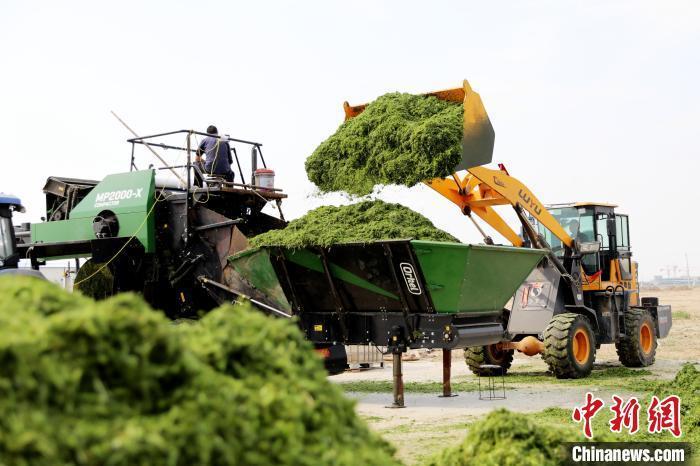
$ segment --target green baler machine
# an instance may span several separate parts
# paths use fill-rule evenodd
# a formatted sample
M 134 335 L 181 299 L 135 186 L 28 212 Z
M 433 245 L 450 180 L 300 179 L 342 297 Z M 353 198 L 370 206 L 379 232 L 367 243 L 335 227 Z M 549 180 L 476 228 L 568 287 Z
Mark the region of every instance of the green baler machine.
M 93 255 L 94 246 L 101 240 L 107 240 L 117 245 L 119 237 L 125 240 L 133 236 L 143 247 L 146 253 L 155 253 L 155 220 L 153 215 L 149 215 L 153 207 L 155 186 L 153 169 L 108 175 L 93 187 L 86 187 L 87 194 L 68 211 L 65 219 L 32 224 L 31 239 L 33 244 L 57 245 L 56 249 L 63 248 L 66 254 L 57 256 L 49 252 L 45 256 L 55 259 L 67 257 L 89 257 Z M 61 191 L 63 185 L 50 178 L 44 191 L 55 190 Z M 49 215 L 58 211 L 58 207 L 47 206 Z
M 401 345 L 412 348 L 424 347 L 450 349 L 494 343 L 502 339 L 504 331 L 503 310 L 506 303 L 544 256 L 544 251 L 533 249 L 412 240 L 394 240 L 357 244 L 337 244 L 329 248 L 311 247 L 297 249 L 266 247 L 244 251 L 229 258 L 232 272 L 225 278 L 230 287 L 284 313 L 297 316 L 307 337 L 315 343 L 375 344 L 381 346 Z

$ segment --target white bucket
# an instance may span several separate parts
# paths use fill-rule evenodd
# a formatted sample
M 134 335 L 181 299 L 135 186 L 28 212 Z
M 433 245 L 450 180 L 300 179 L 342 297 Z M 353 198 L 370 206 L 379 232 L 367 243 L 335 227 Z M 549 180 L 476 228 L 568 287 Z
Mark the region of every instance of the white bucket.
M 263 168 L 255 170 L 254 174 L 255 178 L 255 185 L 260 188 L 265 189 L 274 189 L 274 179 L 275 175 L 274 170 L 270 169 Z

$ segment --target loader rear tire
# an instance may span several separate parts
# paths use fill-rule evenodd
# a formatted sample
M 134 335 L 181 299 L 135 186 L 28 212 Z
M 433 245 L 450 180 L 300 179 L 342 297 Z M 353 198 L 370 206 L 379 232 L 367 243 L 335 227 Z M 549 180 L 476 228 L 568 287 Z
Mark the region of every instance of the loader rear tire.
M 583 378 L 589 375 L 594 363 L 596 350 L 595 335 L 588 319 L 581 315 L 573 313 L 564 313 L 553 316 L 544 333 L 544 341 L 545 349 L 543 353 L 543 359 L 548 365 L 551 371 L 558 379 L 572 379 Z
M 625 331 L 626 336 L 622 338 L 615 344 L 619 360 L 625 367 L 644 367 L 652 365 L 655 360 L 655 355 L 657 347 L 656 328 L 654 319 L 648 310 L 634 308 L 630 308 L 624 315 Z
M 466 364 L 475 375 L 480 376 L 496 376 L 505 375 L 512 364 L 514 352 L 513 350 L 501 350 L 498 344 L 493 344 L 487 346 L 469 347 L 464 350 Z M 493 369 L 483 369 L 480 365 L 497 365 L 501 367 L 501 371 Z

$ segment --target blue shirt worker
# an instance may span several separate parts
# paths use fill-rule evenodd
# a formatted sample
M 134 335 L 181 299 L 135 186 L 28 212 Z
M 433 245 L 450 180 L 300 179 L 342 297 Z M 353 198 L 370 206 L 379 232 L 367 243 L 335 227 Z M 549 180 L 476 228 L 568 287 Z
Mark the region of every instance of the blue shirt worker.
M 196 162 L 202 164 L 202 157 L 204 154 L 204 170 L 205 174 L 219 176 L 230 182 L 234 181 L 234 174 L 231 169 L 232 159 L 230 146 L 227 141 L 222 140 L 218 136 L 218 130 L 214 125 L 210 125 L 207 129 L 207 134 L 211 135 L 204 138 L 197 149 L 196 158 Z

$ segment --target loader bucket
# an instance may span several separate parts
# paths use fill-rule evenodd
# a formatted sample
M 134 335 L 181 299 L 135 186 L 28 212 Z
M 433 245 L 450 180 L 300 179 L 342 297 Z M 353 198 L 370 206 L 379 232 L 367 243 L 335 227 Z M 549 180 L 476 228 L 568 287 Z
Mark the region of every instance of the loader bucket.
M 463 134 L 462 141 L 462 158 L 459 164 L 454 168 L 454 172 L 490 163 L 492 159 L 495 136 L 494 130 L 479 94 L 473 91 L 467 80 L 463 80 L 463 87 L 422 94 L 428 96 L 433 96 L 439 99 L 463 104 L 464 108 Z M 367 104 L 351 106 L 348 102 L 344 102 L 345 120 L 350 119 L 360 114 L 366 108 Z

